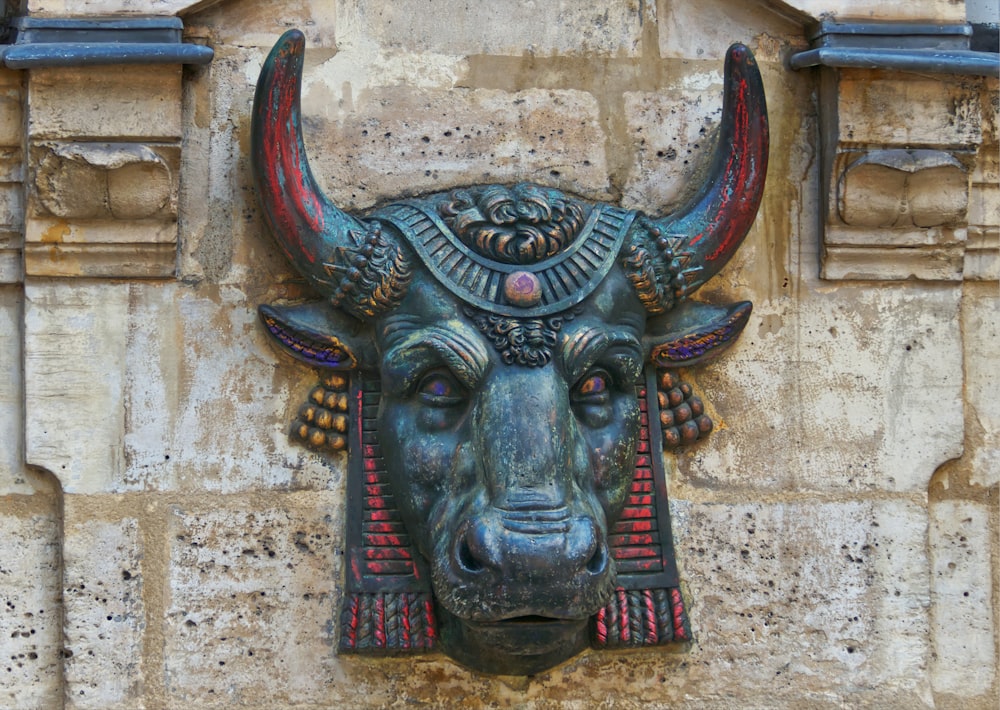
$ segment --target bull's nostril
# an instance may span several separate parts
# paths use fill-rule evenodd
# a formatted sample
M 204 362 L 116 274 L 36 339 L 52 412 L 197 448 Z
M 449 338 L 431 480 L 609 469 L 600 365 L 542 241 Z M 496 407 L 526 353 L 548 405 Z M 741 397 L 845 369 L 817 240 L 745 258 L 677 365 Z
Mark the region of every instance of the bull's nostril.
M 475 557 L 470 548 L 467 540 L 463 537 L 459 544 L 457 558 L 459 564 L 464 571 L 471 573 L 477 573 L 483 570 L 483 566 Z
M 586 570 L 593 575 L 597 575 L 602 573 L 606 570 L 608 563 L 608 554 L 606 546 L 602 543 L 599 543 L 595 552 L 586 565 Z

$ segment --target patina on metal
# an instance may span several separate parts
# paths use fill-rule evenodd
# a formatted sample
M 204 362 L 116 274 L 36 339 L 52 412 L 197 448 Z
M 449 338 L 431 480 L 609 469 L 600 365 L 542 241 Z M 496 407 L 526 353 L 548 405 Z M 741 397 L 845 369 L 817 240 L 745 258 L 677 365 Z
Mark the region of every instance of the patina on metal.
M 983 35 L 984 27 L 977 28 L 967 23 L 935 24 L 904 22 L 843 22 L 830 18 L 817 23 L 809 35 L 810 49 L 790 55 L 789 64 L 793 70 L 817 66 L 844 68 L 877 69 L 922 73 L 940 73 L 960 75 L 995 76 L 1000 72 L 1000 59 L 995 51 L 984 51 L 974 39 Z
M 87 18 L 14 17 L 5 28 L 8 44 L 0 47 L 0 61 L 9 69 L 31 69 L 66 66 L 176 64 L 208 64 L 213 58 L 214 52 L 210 47 L 182 42 L 183 22 L 175 17 Z
M 714 307 L 687 298 L 727 263 L 752 225 L 761 199 L 767 162 L 768 130 L 762 82 L 749 49 L 735 44 L 727 54 L 722 123 L 711 172 L 693 201 L 671 216 L 656 217 L 535 184 L 481 185 L 397 201 L 359 217 L 342 212 L 319 189 L 306 160 L 299 109 L 304 39 L 294 30 L 281 37 L 263 66 L 253 107 L 253 170 L 267 225 L 295 267 L 325 298 L 314 303 L 260 307 L 268 331 L 292 355 L 328 373 L 300 410 L 291 433 L 307 445 L 330 453 L 348 449 L 347 572 L 339 641 L 341 651 L 387 654 L 439 649 L 471 668 L 490 673 L 533 675 L 588 648 L 656 645 L 691 639 L 673 552 L 662 450 L 695 442 L 713 428 L 702 403 L 675 370 L 703 362 L 737 339 L 750 314 L 749 302 Z

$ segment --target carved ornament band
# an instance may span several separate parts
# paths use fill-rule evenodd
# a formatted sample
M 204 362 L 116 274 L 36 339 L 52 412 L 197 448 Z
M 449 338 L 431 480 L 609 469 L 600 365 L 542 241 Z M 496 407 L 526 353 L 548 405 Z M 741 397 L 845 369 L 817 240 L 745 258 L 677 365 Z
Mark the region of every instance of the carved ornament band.
M 437 281 L 465 302 L 489 313 L 520 317 L 538 317 L 556 314 L 578 304 L 591 294 L 614 265 L 625 236 L 636 216 L 636 212 L 609 205 L 594 205 L 580 232 L 570 245 L 554 256 L 533 264 L 517 264 L 503 263 L 475 253 L 457 237 L 444 221 L 423 202 L 407 201 L 388 206 L 374 213 L 371 217 L 390 223 L 399 230 Z

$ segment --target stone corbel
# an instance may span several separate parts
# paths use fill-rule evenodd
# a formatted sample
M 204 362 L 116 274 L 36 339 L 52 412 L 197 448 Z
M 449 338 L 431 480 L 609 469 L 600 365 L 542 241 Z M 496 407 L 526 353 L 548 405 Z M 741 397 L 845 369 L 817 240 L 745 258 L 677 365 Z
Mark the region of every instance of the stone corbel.
M 182 42 L 182 22 L 176 17 L 148 17 L 113 19 L 21 17 L 12 21 L 13 44 L 0 48 L 0 61 L 9 68 L 29 70 L 27 85 L 27 154 L 24 259 L 25 276 L 112 278 L 169 278 L 175 274 L 177 234 L 176 208 L 181 142 L 181 65 L 206 63 L 213 57 L 211 48 Z
M 983 177 L 997 141 L 983 116 L 987 77 L 1000 73 L 1000 59 L 996 53 L 969 50 L 970 25 L 823 21 L 810 36 L 811 48 L 790 57 L 791 68 L 820 67 L 820 92 L 823 198 L 821 277 L 832 280 L 903 280 L 954 281 L 997 278 L 1000 267 L 997 210 L 988 206 L 998 202 L 1000 189 Z

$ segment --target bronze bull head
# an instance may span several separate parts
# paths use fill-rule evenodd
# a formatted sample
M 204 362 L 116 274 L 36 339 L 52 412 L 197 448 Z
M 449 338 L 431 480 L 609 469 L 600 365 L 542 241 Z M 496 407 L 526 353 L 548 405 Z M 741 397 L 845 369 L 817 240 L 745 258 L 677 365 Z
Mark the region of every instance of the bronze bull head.
M 470 667 L 491 673 L 530 674 L 549 668 L 592 644 L 598 647 L 655 644 L 689 638 L 673 554 L 661 457 L 662 447 L 694 442 L 712 428 L 700 402 L 671 371 L 709 358 L 737 337 L 749 317 L 750 303 L 712 307 L 686 298 L 725 265 L 742 241 L 756 216 L 766 173 L 768 133 L 762 82 L 749 49 L 735 44 L 727 55 L 723 118 L 710 176 L 691 203 L 671 216 L 655 217 L 531 184 L 477 186 L 402 200 L 357 217 L 334 206 L 318 187 L 306 160 L 299 109 L 304 40 L 294 29 L 280 39 L 263 65 L 253 108 L 253 171 L 266 222 L 292 264 L 325 298 L 311 304 L 260 307 L 265 326 L 292 355 L 331 373 L 301 413 L 294 431 L 308 443 L 349 449 L 348 588 L 342 612 L 340 647 L 344 651 L 398 652 L 438 648 Z

